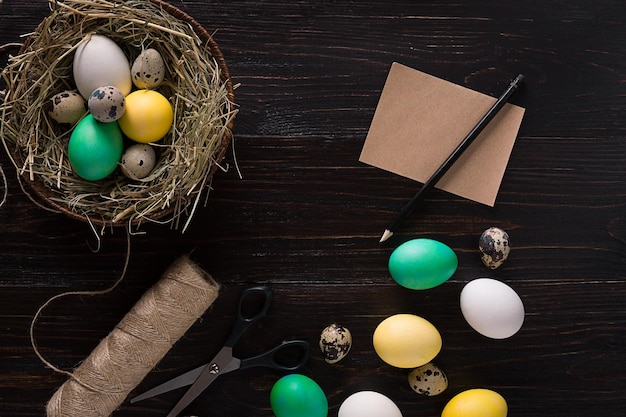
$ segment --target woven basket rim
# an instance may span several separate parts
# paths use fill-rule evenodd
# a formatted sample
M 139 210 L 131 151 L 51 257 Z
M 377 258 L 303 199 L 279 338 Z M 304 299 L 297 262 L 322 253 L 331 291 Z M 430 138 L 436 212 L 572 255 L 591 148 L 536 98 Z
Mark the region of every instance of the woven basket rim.
M 226 61 L 217 43 L 205 28 L 191 16 L 177 7 L 161 0 L 146 0 L 156 5 L 174 17 L 189 24 L 192 29 L 202 42 L 208 45 L 212 57 L 216 62 L 220 70 L 221 81 L 225 84 L 228 100 L 232 109 L 235 103 L 234 88 Z M 61 203 L 49 197 L 54 194 L 42 181 L 37 179 L 31 180 L 28 172 L 24 171 L 21 175 L 24 181 L 33 192 L 51 209 L 62 213 L 70 218 L 102 227 L 128 227 L 129 221 L 120 221 L 116 222 L 98 217 L 89 217 L 76 212 Z M 218 168 L 218 163 L 223 160 L 232 140 L 232 131 L 234 124 L 234 120 L 230 120 L 225 126 L 227 130 L 215 155 L 215 162 L 207 175 L 210 179 Z M 150 215 L 149 220 L 158 221 L 169 215 L 173 214 L 176 210 L 175 204 L 158 212 Z M 19 55 L 27 51 L 31 44 L 33 36 L 29 36 L 20 48 Z M 136 226 L 148 220 L 142 218 L 132 218 L 129 225 Z M 13 155 L 20 163 L 24 163 L 24 157 L 17 148 Z M 38 33 L 45 22 L 41 21 L 34 33 Z

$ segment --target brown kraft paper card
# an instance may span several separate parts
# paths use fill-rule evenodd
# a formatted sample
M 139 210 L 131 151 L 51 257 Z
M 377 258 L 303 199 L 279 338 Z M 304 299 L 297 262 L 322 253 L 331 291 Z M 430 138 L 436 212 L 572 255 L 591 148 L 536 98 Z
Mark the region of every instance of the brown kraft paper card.
M 393 63 L 384 87 L 359 159 L 362 162 L 423 183 L 433 174 L 490 108 L 497 99 L 397 63 Z M 493 207 L 525 110 L 521 107 L 507 103 L 436 185 L 436 187 L 454 194 Z

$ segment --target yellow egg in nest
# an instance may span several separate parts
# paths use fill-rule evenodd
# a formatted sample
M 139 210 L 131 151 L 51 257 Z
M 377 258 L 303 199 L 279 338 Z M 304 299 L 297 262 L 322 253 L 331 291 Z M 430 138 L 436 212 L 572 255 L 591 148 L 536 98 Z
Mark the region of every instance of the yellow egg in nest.
M 168 132 L 172 125 L 174 117 L 172 107 L 169 101 L 161 94 L 152 90 L 138 90 L 129 94 L 125 99 L 126 109 L 123 116 L 119 119 L 118 123 L 122 131 L 126 136 L 134 141 L 141 143 L 148 143 L 155 142 L 163 138 Z

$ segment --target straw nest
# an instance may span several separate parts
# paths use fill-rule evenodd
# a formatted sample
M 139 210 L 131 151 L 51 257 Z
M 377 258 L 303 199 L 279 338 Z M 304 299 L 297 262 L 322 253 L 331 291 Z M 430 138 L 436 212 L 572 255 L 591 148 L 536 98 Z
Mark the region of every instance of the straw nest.
M 18 55 L 11 57 L 2 74 L 6 87 L 4 101 L 0 103 L 0 136 L 7 151 L 23 179 L 48 206 L 76 218 L 102 226 L 138 224 L 145 220 L 186 227 L 194 212 L 207 196 L 212 177 L 229 146 L 233 121 L 236 112 L 232 85 L 227 67 L 219 48 L 212 38 L 196 21 L 180 10 L 159 0 L 132 0 L 111 2 L 103 0 L 50 0 L 51 13 L 26 40 Z M 84 37 L 94 33 L 107 36 L 118 44 L 131 62 L 145 48 L 156 48 L 161 54 L 166 65 L 167 79 L 157 90 L 169 99 L 174 111 L 174 124 L 165 138 L 154 144 L 158 156 L 157 165 L 147 179 L 130 180 L 117 171 L 103 180 L 89 182 L 73 174 L 66 151 L 72 128 L 63 127 L 51 120 L 44 107 L 45 102 L 59 92 L 76 88 L 73 81 L 72 66 L 74 51 Z

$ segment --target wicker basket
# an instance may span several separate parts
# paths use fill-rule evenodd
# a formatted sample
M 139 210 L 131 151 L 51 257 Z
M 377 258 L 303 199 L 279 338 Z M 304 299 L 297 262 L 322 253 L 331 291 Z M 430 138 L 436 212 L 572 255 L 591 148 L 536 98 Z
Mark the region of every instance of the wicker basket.
M 183 220 L 187 224 L 198 206 L 208 192 L 213 175 L 224 157 L 232 138 L 231 132 L 236 111 L 232 83 L 227 65 L 217 45 L 209 33 L 192 18 L 178 8 L 159 0 L 130 0 L 114 3 L 103 0 L 50 1 L 51 13 L 25 42 L 17 56 L 12 58 L 2 74 L 7 85 L 5 101 L 0 104 L 0 136 L 23 181 L 50 207 L 75 218 L 101 226 L 117 226 L 136 225 L 146 221 L 165 222 L 177 228 Z M 168 135 L 157 144 L 159 157 L 155 170 L 164 173 L 160 177 L 137 183 L 125 177 L 118 171 L 103 180 L 92 182 L 82 180 L 72 173 L 66 153 L 70 132 L 50 121 L 41 103 L 56 93 L 74 88 L 71 66 L 74 43 L 57 44 L 49 39 L 70 38 L 79 42 L 87 33 L 99 33 L 111 38 L 124 50 L 131 63 L 143 46 L 160 48 L 170 77 L 160 92 L 171 101 L 175 115 L 174 124 Z M 181 75 L 183 70 L 194 74 L 195 79 L 187 79 Z

